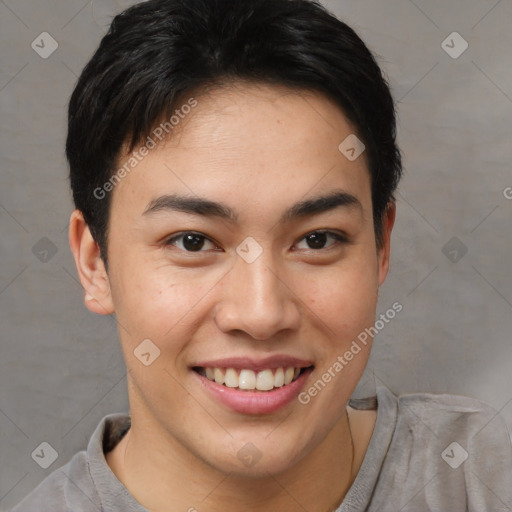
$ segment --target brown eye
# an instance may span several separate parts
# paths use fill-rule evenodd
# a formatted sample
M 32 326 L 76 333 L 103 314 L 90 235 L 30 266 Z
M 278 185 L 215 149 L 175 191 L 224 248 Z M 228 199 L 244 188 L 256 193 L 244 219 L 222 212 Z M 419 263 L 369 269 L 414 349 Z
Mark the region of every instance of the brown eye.
M 347 238 L 337 233 L 329 231 L 316 231 L 309 233 L 302 238 L 302 240 L 305 240 L 308 246 L 307 248 L 317 250 L 326 249 L 334 245 L 347 242 Z M 330 237 L 331 238 L 334 239 L 334 243 L 329 244 L 326 248 L 325 245 Z
M 328 237 L 326 233 L 322 233 L 316 232 L 318 233 L 313 233 L 306 236 L 305 238 L 310 248 L 316 249 L 320 249 L 323 248 L 326 242 Z
M 187 232 L 174 236 L 167 241 L 165 245 L 172 245 L 187 252 L 205 252 L 200 250 L 205 246 L 205 243 L 210 243 L 215 249 L 215 245 L 205 236 L 201 234 L 192 232 Z M 179 245 L 181 239 L 181 248 Z

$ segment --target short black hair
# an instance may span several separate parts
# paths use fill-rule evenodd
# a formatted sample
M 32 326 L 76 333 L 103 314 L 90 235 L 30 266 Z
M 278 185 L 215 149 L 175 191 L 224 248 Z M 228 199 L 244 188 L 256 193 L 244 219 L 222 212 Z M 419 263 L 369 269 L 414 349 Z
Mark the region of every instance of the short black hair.
M 151 0 L 134 5 L 116 16 L 93 56 L 81 73 L 69 103 L 66 154 L 70 168 L 70 179 L 75 207 L 81 211 L 106 265 L 109 212 L 111 193 L 105 194 L 105 185 L 114 175 L 121 151 L 126 147 L 130 151 L 147 138 L 162 119 L 171 115 L 181 99 L 187 94 L 214 86 L 242 80 L 322 93 L 338 104 L 364 145 L 371 181 L 374 226 L 377 244 L 381 246 L 384 214 L 402 175 L 401 153 L 396 143 L 395 107 L 389 85 L 371 52 L 353 29 L 330 13 L 318 2 L 310 0 Z

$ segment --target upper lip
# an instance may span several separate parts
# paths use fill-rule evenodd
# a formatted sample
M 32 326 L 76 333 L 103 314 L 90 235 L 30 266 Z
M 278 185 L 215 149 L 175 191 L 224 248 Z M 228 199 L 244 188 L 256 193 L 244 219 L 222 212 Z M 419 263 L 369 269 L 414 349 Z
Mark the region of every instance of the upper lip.
M 276 355 L 258 359 L 247 357 L 233 357 L 201 362 L 193 365 L 193 367 L 229 368 L 238 369 L 247 369 L 255 371 L 259 371 L 267 369 L 285 368 L 289 367 L 300 368 L 305 368 L 313 365 L 312 361 L 309 361 L 285 355 Z

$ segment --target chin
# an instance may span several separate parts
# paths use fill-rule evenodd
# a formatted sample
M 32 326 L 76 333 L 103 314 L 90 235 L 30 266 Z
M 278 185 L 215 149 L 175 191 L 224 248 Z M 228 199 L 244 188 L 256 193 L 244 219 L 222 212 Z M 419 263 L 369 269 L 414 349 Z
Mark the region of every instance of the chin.
M 279 475 L 291 469 L 314 448 L 303 437 L 303 433 L 294 436 L 284 430 L 279 435 L 277 426 L 275 433 L 267 430 L 259 435 L 249 435 L 239 436 L 235 439 L 231 438 L 224 446 L 216 445 L 221 449 L 210 449 L 203 453 L 203 460 L 218 471 L 224 474 L 230 474 L 235 477 L 256 479 Z
M 233 477 L 243 479 L 247 478 L 252 480 L 257 479 L 264 479 L 284 473 L 291 469 L 296 464 L 296 460 L 290 459 L 290 455 L 295 456 L 294 459 L 299 459 L 296 453 L 292 454 L 285 453 L 269 455 L 262 452 L 257 452 L 252 448 L 247 450 L 243 457 L 235 456 L 234 461 L 232 455 L 225 459 L 215 461 L 215 466 L 218 471 L 225 474 L 229 474 Z M 250 446 L 247 442 L 246 449 Z M 249 453 L 254 450 L 253 454 Z

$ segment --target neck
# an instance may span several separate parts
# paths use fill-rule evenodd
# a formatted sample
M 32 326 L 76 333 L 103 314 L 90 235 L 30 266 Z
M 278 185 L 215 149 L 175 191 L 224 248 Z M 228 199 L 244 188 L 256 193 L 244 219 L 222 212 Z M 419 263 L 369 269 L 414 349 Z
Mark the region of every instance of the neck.
M 222 473 L 191 453 L 176 440 L 152 423 L 146 414 L 137 415 L 131 414 L 132 424 L 130 429 L 118 445 L 106 456 L 107 462 L 114 473 L 140 504 L 152 512 L 169 511 L 169 503 L 173 504 L 172 511 L 198 511 L 207 510 L 213 512 L 225 511 L 227 503 L 231 509 L 252 512 L 275 510 L 290 512 L 301 508 L 313 512 L 332 512 L 339 506 L 355 478 L 358 469 L 354 454 L 354 446 L 348 414 L 343 415 L 319 445 L 297 463 L 282 473 L 256 478 Z

